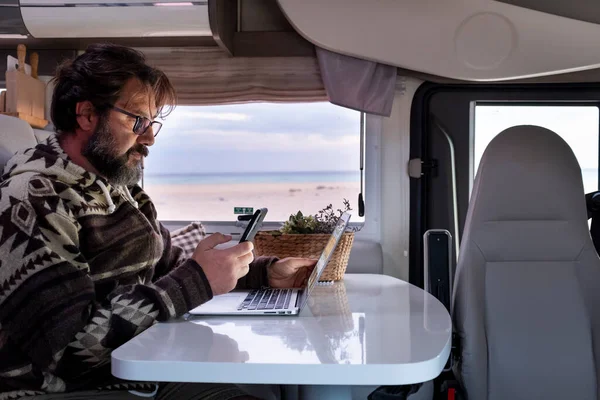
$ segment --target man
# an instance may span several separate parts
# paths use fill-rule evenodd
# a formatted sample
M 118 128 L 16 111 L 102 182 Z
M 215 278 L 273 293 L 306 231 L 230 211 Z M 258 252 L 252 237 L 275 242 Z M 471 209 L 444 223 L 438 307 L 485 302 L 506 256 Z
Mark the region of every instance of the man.
M 180 248 L 171 245 L 169 232 L 157 221 L 154 205 L 137 183 L 141 177 L 141 164 L 161 127 L 156 117 L 166 115 L 175 101 L 175 92 L 165 74 L 146 65 L 143 56 L 134 50 L 114 45 L 97 45 L 58 68 L 50 113 L 57 133 L 34 148 L 19 153 L 6 164 L 0 187 L 0 391 L 0 399 L 27 396 L 49 399 L 58 398 L 51 393 L 80 392 L 82 398 L 135 398 L 134 394 L 149 388 L 147 383 L 120 384 L 121 392 L 104 390 L 117 383 L 110 373 L 110 352 L 157 322 L 179 317 L 191 309 L 236 287 L 287 287 L 303 284 L 315 264 L 315 260 L 262 258 L 253 259 L 252 244 L 248 242 L 223 250 L 214 247 L 230 240 L 230 236 L 215 234 L 200 242 L 191 258 L 185 258 Z M 234 385 L 161 384 L 156 399 L 208 398 L 212 399 L 251 398 Z

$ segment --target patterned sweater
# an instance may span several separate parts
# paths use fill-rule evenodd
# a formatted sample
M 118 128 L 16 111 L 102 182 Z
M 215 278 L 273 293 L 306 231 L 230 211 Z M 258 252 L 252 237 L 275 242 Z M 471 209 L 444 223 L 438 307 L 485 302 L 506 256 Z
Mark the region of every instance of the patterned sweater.
M 157 221 L 154 205 L 140 187 L 112 187 L 109 182 L 71 162 L 60 146 L 55 135 L 35 147 L 16 154 L 7 164 L 0 185 L 0 399 L 44 393 L 90 389 L 115 384 L 110 372 L 110 352 L 157 322 L 181 316 L 189 310 L 213 298 L 210 286 L 200 266 L 193 260 L 185 257 L 181 248 L 171 245 L 169 232 Z M 275 258 L 258 258 L 251 266 L 249 274 L 238 282 L 238 288 L 266 286 L 266 268 Z

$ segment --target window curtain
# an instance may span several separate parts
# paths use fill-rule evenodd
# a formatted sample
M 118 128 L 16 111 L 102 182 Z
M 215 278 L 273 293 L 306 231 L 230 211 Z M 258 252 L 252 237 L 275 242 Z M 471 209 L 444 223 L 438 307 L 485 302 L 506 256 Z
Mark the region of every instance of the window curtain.
M 316 52 L 323 82 L 330 102 L 337 105 L 376 115 L 390 116 L 396 87 L 397 73 L 397 67 L 340 54 L 317 47 Z
M 328 101 L 337 105 L 372 114 L 386 116 L 390 116 L 397 79 L 397 67 L 391 66 L 340 54 L 316 47 L 316 55 L 312 57 L 230 57 L 217 47 L 196 47 L 192 48 L 174 48 L 140 49 L 145 53 L 148 63 L 164 71 L 176 88 L 178 96 L 178 105 L 207 105 L 230 104 L 259 101 L 270 102 L 305 102 Z
M 148 63 L 164 71 L 170 79 L 178 92 L 178 105 L 206 105 L 229 104 L 258 101 L 273 102 L 311 102 L 328 100 L 316 57 L 229 57 L 218 47 L 196 48 L 141 49 L 146 56 Z

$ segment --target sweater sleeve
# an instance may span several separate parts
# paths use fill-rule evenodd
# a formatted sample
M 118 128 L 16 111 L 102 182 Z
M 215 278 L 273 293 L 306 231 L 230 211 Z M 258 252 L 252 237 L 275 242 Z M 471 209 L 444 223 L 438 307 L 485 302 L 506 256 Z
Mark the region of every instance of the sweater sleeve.
M 46 371 L 59 378 L 69 380 L 82 376 L 98 367 L 110 363 L 110 352 L 157 322 L 180 316 L 213 297 L 210 286 L 201 268 L 192 259 L 178 261 L 177 265 L 149 284 L 135 284 L 120 286 L 100 299 L 96 296 L 95 283 L 89 273 L 89 267 L 78 247 L 78 229 L 75 220 L 60 213 L 43 198 L 34 201 L 31 197 L 29 201 L 15 201 L 0 216 L 1 235 L 0 250 L 2 266 L 0 294 L 0 323 L 4 334 L 32 362 L 35 369 Z M 0 353 L 6 351 L 0 342 Z M 30 367 L 20 365 L 21 369 Z
M 162 276 L 173 268 L 185 262 L 191 254 L 190 249 L 187 253 L 181 248 L 172 244 L 171 235 L 169 231 L 163 225 L 159 223 L 164 245 L 164 250 L 162 256 L 155 269 L 154 279 Z M 239 279 L 235 289 L 251 289 L 264 287 L 268 286 L 267 269 L 279 258 L 262 256 L 256 258 L 249 266 L 249 273 L 245 276 Z M 189 248 L 195 248 L 197 242 Z
M 267 272 L 268 268 L 279 259 L 275 257 L 260 256 L 256 258 L 250 265 L 248 274 L 238 280 L 236 287 L 236 289 L 258 289 L 262 287 L 269 287 Z
M 163 252 L 160 259 L 155 267 L 155 271 L 152 280 L 155 281 L 159 279 L 174 269 L 187 262 L 191 262 L 196 265 L 195 261 L 188 258 L 182 248 L 174 245 L 173 246 L 170 232 L 164 225 L 157 221 L 163 242 Z

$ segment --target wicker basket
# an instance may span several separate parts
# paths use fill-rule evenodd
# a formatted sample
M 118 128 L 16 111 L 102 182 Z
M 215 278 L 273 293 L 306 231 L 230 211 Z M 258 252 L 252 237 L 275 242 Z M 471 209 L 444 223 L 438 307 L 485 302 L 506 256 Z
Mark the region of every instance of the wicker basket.
M 324 248 L 331 236 L 330 234 L 279 234 L 275 235 L 270 231 L 263 231 L 257 233 L 254 239 L 254 247 L 256 256 L 275 256 L 280 258 L 293 257 L 311 258 L 315 259 L 319 258 Z M 328 264 L 320 277 L 320 281 L 337 281 L 342 279 L 347 267 L 350 253 L 354 238 L 354 232 L 345 232 L 340 239 L 340 241 Z

